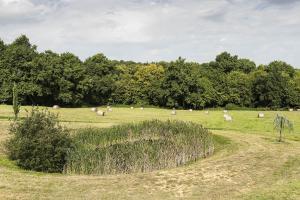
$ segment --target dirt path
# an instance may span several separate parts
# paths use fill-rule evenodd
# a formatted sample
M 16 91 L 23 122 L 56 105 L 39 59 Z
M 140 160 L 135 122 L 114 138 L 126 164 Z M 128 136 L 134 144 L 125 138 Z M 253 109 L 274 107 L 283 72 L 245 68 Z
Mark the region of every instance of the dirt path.
M 300 170 L 299 166 L 290 166 L 292 170 L 283 175 L 280 174 L 286 165 L 291 160 L 300 158 L 300 142 L 290 141 L 287 143 L 278 144 L 272 139 L 263 136 L 219 131 L 214 131 L 215 133 L 228 137 L 236 144 L 237 148 L 221 152 L 213 156 L 190 165 L 178 168 L 153 172 L 146 174 L 117 175 L 101 176 L 80 176 L 58 175 L 47 175 L 36 173 L 17 171 L 0 165 L 0 199 L 16 198 L 25 199 L 138 199 L 172 199 L 176 198 L 191 199 L 239 199 L 244 198 L 247 194 L 262 188 L 270 188 L 287 180 L 300 178 Z

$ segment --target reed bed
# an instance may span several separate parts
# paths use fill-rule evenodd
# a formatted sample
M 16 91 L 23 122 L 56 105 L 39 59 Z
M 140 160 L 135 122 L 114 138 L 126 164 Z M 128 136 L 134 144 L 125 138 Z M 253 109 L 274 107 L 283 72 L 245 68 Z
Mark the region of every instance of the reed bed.
M 209 131 L 200 125 L 191 122 L 173 121 L 166 121 L 152 120 L 138 123 L 134 123 L 114 126 L 110 128 L 102 129 L 91 128 L 79 130 L 73 139 L 77 147 L 69 153 L 67 164 L 65 166 L 64 172 L 70 174 L 113 174 L 124 173 L 147 172 L 160 169 L 177 167 L 207 156 L 211 155 L 214 150 L 212 135 Z

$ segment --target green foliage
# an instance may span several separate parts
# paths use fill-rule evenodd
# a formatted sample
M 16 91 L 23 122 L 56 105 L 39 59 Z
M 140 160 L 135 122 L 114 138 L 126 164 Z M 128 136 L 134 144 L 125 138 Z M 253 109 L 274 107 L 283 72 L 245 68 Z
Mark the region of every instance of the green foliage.
M 105 129 L 83 129 L 78 132 L 74 139 L 76 146 L 75 150 L 71 152 L 65 170 L 66 173 L 90 174 L 108 174 L 121 173 L 144 172 L 160 169 L 179 166 L 209 155 L 213 153 L 214 148 L 211 133 L 200 125 L 191 122 L 171 121 L 164 122 L 156 120 L 146 121 L 136 124 L 130 124 L 120 125 Z
M 87 59 L 84 63 L 86 72 L 84 82 L 86 84 L 87 88 L 85 99 L 86 102 L 92 104 L 106 104 L 110 99 L 112 93 L 115 89 L 115 82 L 117 77 L 116 74 L 116 69 L 114 64 L 107 58 L 102 54 L 97 54 Z
M 13 43 L 7 46 L 3 52 L 0 63 L 0 79 L 2 83 L 2 91 L 5 91 L 5 97 L 10 96 L 10 103 L 12 99 L 12 90 L 14 82 L 18 83 L 20 101 L 25 101 L 38 94 L 38 86 L 34 79 L 33 73 L 33 69 L 32 60 L 38 55 L 36 51 L 36 46 L 30 44 L 29 40 L 26 36 L 22 35 L 16 39 Z
M 165 92 L 165 95 L 164 95 L 166 106 L 171 107 L 177 107 L 181 106 L 185 107 L 185 97 L 188 95 L 189 91 L 188 82 L 189 84 L 189 77 L 190 73 L 187 72 L 191 69 L 191 66 L 186 63 L 185 60 L 180 57 L 175 61 L 170 63 L 166 68 L 164 79 L 162 87 Z
M 240 107 L 238 105 L 231 103 L 227 104 L 226 103 L 225 109 L 228 110 L 238 110 L 242 107 Z
M 48 172 L 62 172 L 67 158 L 68 153 L 72 147 L 72 143 L 68 133 L 68 130 L 59 125 L 57 116 L 45 110 L 41 111 L 34 107 L 31 112 L 24 120 L 15 122 L 11 125 L 10 132 L 12 134 L 12 138 L 6 143 L 8 155 L 11 159 L 16 161 L 17 165 L 25 169 Z
M 161 89 L 161 85 L 163 81 L 164 72 L 164 68 L 162 66 L 154 64 L 147 64 L 143 65 L 138 65 L 128 66 L 122 65 L 116 66 L 119 74 L 119 78 L 116 82 L 116 89 L 112 95 L 115 103 L 135 104 L 144 105 L 158 105 L 162 104 L 163 92 Z
M 290 132 L 293 128 L 293 123 L 286 118 L 287 117 L 281 116 L 277 114 L 274 120 L 274 129 L 276 129 L 279 133 L 279 137 L 278 141 L 280 142 L 283 140 L 283 136 L 284 130 L 287 128 Z
M 14 83 L 13 90 L 13 106 L 14 116 L 14 120 L 17 120 L 19 112 L 20 112 L 20 104 L 18 98 L 18 90 L 17 85 L 18 84 Z
M 275 61 L 266 66 L 256 71 L 253 75 L 253 90 L 254 104 L 257 106 L 264 106 L 276 108 L 293 106 L 297 106 L 299 103 L 297 99 L 298 95 L 300 94 L 295 82 L 295 70 L 289 65 L 283 62 L 279 61 Z
M 300 74 L 290 65 L 281 61 L 274 61 L 267 65 L 261 65 L 257 67 L 253 61 L 239 57 L 226 52 L 217 55 L 215 61 L 201 64 L 187 61 L 180 57 L 176 61 L 152 63 L 138 63 L 131 61 L 121 61 L 111 60 L 101 53 L 92 56 L 83 61 L 71 53 L 58 54 L 50 51 L 39 53 L 26 36 L 22 35 L 10 44 L 6 44 L 0 39 L 0 101 L 11 104 L 13 100 L 12 90 L 14 82 L 18 83 L 19 93 L 19 100 L 24 105 L 52 105 L 56 104 L 69 106 L 117 104 L 127 104 L 150 105 L 156 106 L 201 109 L 208 107 L 223 107 L 228 104 L 234 104 L 241 107 L 266 107 L 274 109 L 286 107 L 300 107 Z
M 218 55 L 217 54 L 216 60 L 216 64 L 217 68 L 223 71 L 223 72 L 228 73 L 237 69 L 238 68 L 237 66 L 238 60 L 238 56 L 231 56 L 228 52 L 224 52 Z
M 248 75 L 247 75 L 242 72 L 236 71 L 232 71 L 234 72 L 229 73 L 227 77 L 227 90 L 228 98 L 227 102 L 230 103 L 238 105 L 241 107 L 249 107 L 251 104 L 251 97 L 252 93 L 251 92 L 251 81 Z

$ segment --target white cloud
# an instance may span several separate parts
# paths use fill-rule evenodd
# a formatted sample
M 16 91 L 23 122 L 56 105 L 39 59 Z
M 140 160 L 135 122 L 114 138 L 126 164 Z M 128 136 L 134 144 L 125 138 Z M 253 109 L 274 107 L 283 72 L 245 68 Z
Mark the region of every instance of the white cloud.
M 214 59 L 215 55 L 225 50 L 252 59 L 258 63 L 267 63 L 275 59 L 282 59 L 294 65 L 300 66 L 298 58 L 300 51 L 300 4 L 294 0 L 287 0 L 283 3 L 277 0 L 221 0 L 217 1 L 205 0 L 100 0 L 53 0 L 49 1 L 37 0 L 0 0 L 0 37 L 10 43 L 14 38 L 23 33 L 29 36 L 32 42 L 38 45 L 40 50 L 51 49 L 58 52 L 71 51 L 83 58 L 101 52 L 114 59 L 129 59 L 139 61 L 166 60 L 176 59 L 179 55 L 185 57 L 189 60 L 196 60 L 202 62 Z
M 22 19 L 30 17 L 32 20 L 39 15 L 41 15 L 47 12 L 48 10 L 47 6 L 41 5 L 34 5 L 31 1 L 27 0 L 1 0 L 0 3 L 0 15 L 1 23 L 9 23 L 10 22 L 17 23 L 18 21 L 22 22 Z

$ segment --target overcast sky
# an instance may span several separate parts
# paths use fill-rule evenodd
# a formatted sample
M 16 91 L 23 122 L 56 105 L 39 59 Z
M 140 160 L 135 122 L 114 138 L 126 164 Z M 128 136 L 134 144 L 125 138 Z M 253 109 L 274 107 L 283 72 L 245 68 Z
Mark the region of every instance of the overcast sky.
M 273 60 L 283 60 L 295 66 L 300 68 L 300 0 L 0 0 L 0 38 L 8 43 L 21 34 L 26 34 L 30 39 L 32 43 L 37 45 L 40 52 L 49 49 L 58 52 L 73 52 L 82 59 L 100 52 L 113 59 L 144 61 L 173 60 L 180 56 L 192 61 L 206 62 L 214 59 L 217 54 L 224 51 L 254 60 L 258 64 L 266 64 Z

